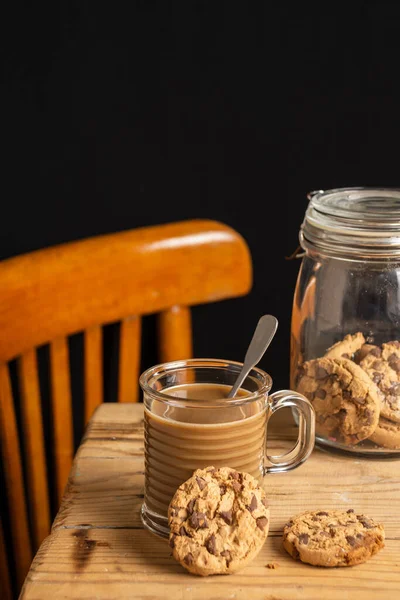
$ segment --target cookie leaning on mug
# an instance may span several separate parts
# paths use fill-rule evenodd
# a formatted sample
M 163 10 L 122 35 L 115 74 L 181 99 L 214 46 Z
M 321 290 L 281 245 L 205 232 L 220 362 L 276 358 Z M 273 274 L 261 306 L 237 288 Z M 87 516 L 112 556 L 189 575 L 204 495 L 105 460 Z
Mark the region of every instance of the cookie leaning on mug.
M 204 576 L 219 574 L 230 574 L 242 568 L 256 556 L 267 538 L 269 526 L 269 511 L 265 493 L 256 479 L 246 473 L 236 471 L 228 467 L 215 468 L 211 466 L 204 469 L 199 469 L 194 472 L 193 476 L 179 487 L 169 506 L 170 545 L 173 550 L 173 556 L 185 568 L 193 574 Z

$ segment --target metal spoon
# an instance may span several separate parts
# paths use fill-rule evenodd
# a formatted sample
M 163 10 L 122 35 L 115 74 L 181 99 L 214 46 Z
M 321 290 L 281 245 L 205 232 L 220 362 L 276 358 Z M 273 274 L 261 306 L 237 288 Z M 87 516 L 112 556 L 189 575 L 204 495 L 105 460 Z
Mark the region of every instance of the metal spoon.
M 278 325 L 277 319 L 271 315 L 265 315 L 260 318 L 247 351 L 242 369 L 236 381 L 227 397 L 232 398 L 234 397 L 252 368 L 259 362 L 270 344 L 276 332 Z

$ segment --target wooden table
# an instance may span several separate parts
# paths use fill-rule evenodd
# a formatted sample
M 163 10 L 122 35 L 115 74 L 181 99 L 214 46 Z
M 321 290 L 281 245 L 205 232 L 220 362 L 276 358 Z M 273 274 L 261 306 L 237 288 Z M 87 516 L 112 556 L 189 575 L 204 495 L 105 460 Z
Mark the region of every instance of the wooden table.
M 197 600 L 236 599 L 251 599 L 364 600 L 374 598 L 387 600 L 400 598 L 400 463 L 392 460 L 370 460 L 331 455 L 316 449 L 307 463 L 292 472 L 267 476 L 265 484 L 271 506 L 271 528 L 269 537 L 258 557 L 244 570 L 235 575 L 203 578 L 190 575 L 172 558 L 168 543 L 144 530 L 140 520 L 139 511 L 143 497 L 143 405 L 104 404 L 95 413 L 76 457 L 60 510 L 55 520 L 51 535 L 45 540 L 35 558 L 21 594 L 23 600 L 68 598 L 139 598 L 147 600 L 161 598 Z M 306 509 L 350 508 L 350 506 L 384 523 L 387 537 L 385 549 L 365 564 L 350 568 L 330 569 L 315 568 L 293 560 L 282 550 L 281 537 L 282 527 L 290 516 Z M 286 433 L 279 436 L 281 448 L 294 434 L 294 426 L 286 426 Z M 266 568 L 267 563 L 276 563 L 276 569 Z M 273 441 L 269 444 L 275 449 L 279 442 Z

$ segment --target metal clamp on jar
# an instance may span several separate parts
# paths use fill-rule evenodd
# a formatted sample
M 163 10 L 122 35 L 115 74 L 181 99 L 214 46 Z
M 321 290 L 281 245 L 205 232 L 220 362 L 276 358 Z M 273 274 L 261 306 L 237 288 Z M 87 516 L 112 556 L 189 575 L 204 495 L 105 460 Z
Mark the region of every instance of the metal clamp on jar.
M 309 203 L 300 233 L 300 243 L 304 252 L 295 292 L 292 319 L 291 358 L 291 382 L 293 388 L 308 397 L 315 409 L 317 442 L 322 445 L 361 454 L 400 457 L 400 190 L 361 188 L 350 188 L 314 192 L 309 195 Z

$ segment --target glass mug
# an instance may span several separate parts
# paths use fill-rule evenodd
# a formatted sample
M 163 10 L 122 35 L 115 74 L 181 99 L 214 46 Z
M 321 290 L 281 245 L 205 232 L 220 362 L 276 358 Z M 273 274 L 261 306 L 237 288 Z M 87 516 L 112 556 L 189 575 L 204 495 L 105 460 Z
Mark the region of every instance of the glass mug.
M 237 362 L 209 359 L 192 359 L 167 363 L 150 368 L 141 375 L 140 382 L 144 397 L 145 489 L 141 515 L 145 527 L 163 537 L 168 537 L 169 532 L 167 514 L 169 504 L 177 488 L 190 477 L 195 469 L 212 465 L 216 467 L 227 466 L 250 473 L 261 482 L 266 474 L 294 469 L 307 459 L 314 447 L 315 425 L 314 411 L 309 401 L 299 393 L 288 390 L 279 391 L 268 396 L 272 383 L 271 377 L 259 368 L 252 369 L 235 398 L 229 399 L 225 397 L 235 381 L 243 365 Z M 283 407 L 291 407 L 296 411 L 299 428 L 298 440 L 292 451 L 280 456 L 269 456 L 266 451 L 267 421 L 272 414 Z

